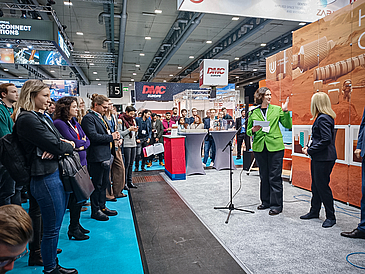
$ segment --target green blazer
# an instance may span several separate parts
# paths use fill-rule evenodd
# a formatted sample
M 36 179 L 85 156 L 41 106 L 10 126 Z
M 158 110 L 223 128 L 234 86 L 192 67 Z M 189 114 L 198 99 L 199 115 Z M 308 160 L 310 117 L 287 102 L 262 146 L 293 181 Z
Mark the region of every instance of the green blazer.
M 285 128 L 291 129 L 292 125 L 292 120 L 288 111 L 284 112 L 281 107 L 274 105 L 270 104 L 266 113 L 267 121 L 270 121 L 270 131 L 267 133 L 263 132 L 262 129 L 259 130 L 254 133 L 252 132 L 253 122 L 255 120 L 261 121 L 265 121 L 265 120 L 261 112 L 260 108 L 254 110 L 250 116 L 248 120 L 248 124 L 247 135 L 254 136 L 253 141 L 252 149 L 256 152 L 262 152 L 265 144 L 268 151 L 272 152 L 277 151 L 285 149 L 282 136 L 279 126 L 279 120 Z

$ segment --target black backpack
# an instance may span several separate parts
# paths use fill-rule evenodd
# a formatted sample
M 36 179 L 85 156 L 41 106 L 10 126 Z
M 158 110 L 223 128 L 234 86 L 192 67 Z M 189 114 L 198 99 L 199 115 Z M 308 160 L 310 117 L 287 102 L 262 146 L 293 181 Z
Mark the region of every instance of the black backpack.
M 30 174 L 30 166 L 25 156 L 25 152 L 16 132 L 16 126 L 14 125 L 12 133 L 4 136 L 0 139 L 0 161 L 9 173 L 12 178 L 16 183 L 17 186 L 21 186 L 28 185 L 30 182 L 31 177 Z

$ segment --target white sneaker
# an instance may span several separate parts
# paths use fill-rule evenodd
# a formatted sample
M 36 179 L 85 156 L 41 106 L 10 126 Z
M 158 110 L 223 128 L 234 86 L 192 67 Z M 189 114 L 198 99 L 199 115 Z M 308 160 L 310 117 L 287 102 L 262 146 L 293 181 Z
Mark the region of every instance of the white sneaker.
M 204 169 L 206 166 L 206 164 L 204 162 L 203 165 Z

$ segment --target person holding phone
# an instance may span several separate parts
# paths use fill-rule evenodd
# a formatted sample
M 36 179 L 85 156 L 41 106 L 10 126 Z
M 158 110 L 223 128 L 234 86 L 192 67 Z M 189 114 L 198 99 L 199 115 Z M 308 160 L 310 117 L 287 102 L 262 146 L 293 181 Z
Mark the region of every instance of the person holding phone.
M 247 136 L 254 136 L 252 148 L 259 167 L 260 181 L 260 194 L 261 204 L 257 209 L 261 210 L 270 208 L 269 215 L 276 215 L 281 213 L 283 208 L 283 200 L 282 171 L 284 152 L 285 149 L 281 132 L 279 126 L 279 122 L 285 127 L 290 129 L 292 126 L 292 120 L 288 111 L 289 96 L 281 107 L 275 105 L 271 105 L 271 93 L 270 89 L 266 87 L 262 87 L 257 90 L 254 95 L 255 103 L 261 106 L 252 111 L 248 119 L 247 132 Z M 263 127 L 257 125 L 253 126 L 254 121 L 264 121 L 269 122 L 269 126 Z

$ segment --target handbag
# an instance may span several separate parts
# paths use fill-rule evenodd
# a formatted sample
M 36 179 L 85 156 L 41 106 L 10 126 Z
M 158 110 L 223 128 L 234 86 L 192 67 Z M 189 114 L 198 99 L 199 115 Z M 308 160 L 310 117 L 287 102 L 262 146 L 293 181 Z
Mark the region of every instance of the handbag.
M 77 152 L 73 152 L 73 154 L 67 154 L 59 159 L 59 167 L 61 174 L 61 179 L 63 183 L 65 191 L 70 193 L 73 192 L 75 196 L 77 203 L 81 203 L 89 199 L 90 196 L 94 190 L 94 187 L 91 180 L 88 172 L 86 166 L 82 166 Z

